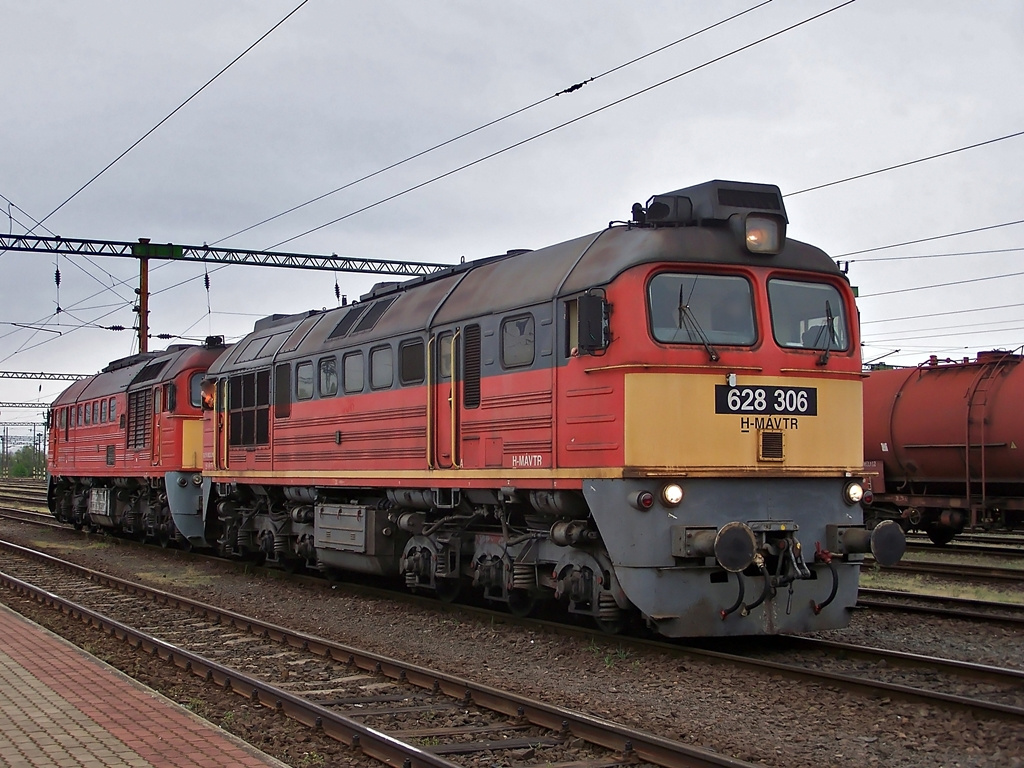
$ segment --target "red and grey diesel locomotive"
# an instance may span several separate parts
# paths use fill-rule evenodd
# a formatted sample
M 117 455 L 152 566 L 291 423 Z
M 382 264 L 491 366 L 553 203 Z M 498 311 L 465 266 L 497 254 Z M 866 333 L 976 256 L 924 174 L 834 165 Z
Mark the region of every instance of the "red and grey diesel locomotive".
M 774 186 L 718 181 L 653 197 L 627 221 L 555 246 L 469 262 L 408 282 L 380 284 L 358 302 L 332 310 L 267 318 L 210 364 L 204 383 L 210 402 L 203 421 L 203 503 L 170 510 L 189 543 L 293 566 L 400 576 L 408 587 L 452 599 L 467 589 L 524 614 L 541 601 L 554 601 L 612 631 L 637 618 L 666 636 L 765 634 L 845 626 L 855 600 L 862 553 L 872 550 L 880 563 L 895 562 L 903 552 L 903 531 L 893 522 L 866 531 L 862 523 L 861 365 L 854 299 L 846 278 L 821 250 L 786 238 L 782 196 Z
M 175 540 L 185 545 L 191 537 L 204 537 L 202 515 L 183 516 L 184 511 L 200 512 L 203 493 L 201 383 L 210 365 L 226 348 L 221 337 L 210 337 L 204 346 L 174 345 L 164 351 L 141 353 L 112 362 L 96 375 L 74 382 L 52 403 L 49 414 L 48 497 L 50 511 L 60 520 L 80 528 L 88 526 L 167 543 Z

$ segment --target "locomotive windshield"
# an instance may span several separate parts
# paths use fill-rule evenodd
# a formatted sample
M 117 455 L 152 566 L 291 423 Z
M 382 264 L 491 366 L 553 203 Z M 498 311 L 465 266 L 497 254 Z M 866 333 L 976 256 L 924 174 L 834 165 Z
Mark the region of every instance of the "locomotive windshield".
M 652 331 L 656 340 L 668 343 L 695 344 L 752 345 L 756 339 L 751 284 L 744 277 L 705 274 L 663 273 L 654 277 L 649 286 L 649 308 Z
M 782 279 L 773 279 L 768 281 L 768 290 L 773 331 L 777 343 L 783 347 L 823 350 L 844 351 L 849 348 L 849 336 L 845 308 L 839 292 L 833 285 Z

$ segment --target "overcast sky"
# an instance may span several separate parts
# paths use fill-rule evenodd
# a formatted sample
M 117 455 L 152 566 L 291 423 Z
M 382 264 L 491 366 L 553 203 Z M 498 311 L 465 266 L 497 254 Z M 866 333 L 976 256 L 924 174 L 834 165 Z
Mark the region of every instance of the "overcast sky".
M 311 0 L 36 231 L 76 238 L 165 242 L 445 263 L 544 246 L 599 230 L 652 195 L 717 178 L 778 184 L 785 194 L 1024 131 L 1024 4 L 1017 0 L 859 0 L 731 56 L 727 54 L 839 5 L 843 1 L 777 0 L 443 148 L 232 238 L 240 230 L 757 5 L 757 0 L 606 2 L 602 0 L 453 2 Z M 0 228 L 18 235 L 46 216 L 294 9 L 300 0 L 137 2 L 1 1 L 3 100 L 0 121 Z M 860 293 L 865 358 L 902 364 L 1024 344 L 1024 224 L 997 227 L 1024 218 L 1024 135 L 914 165 L 786 198 L 790 237 L 813 243 L 850 264 L 850 278 Z M 127 258 L 71 258 L 9 252 L 0 256 L 0 371 L 91 372 L 138 349 L 130 331 L 112 332 L 94 326 L 131 325 L 138 264 Z M 152 262 L 151 333 L 238 338 L 262 315 L 336 306 L 334 273 L 210 265 L 208 294 L 201 263 Z M 300 234 L 687 71 L 673 80 L 472 167 L 305 236 Z M 50 401 L 67 383 L 0 379 L 0 401 Z M 355 298 L 382 277 L 337 274 L 341 292 Z M 895 248 L 847 254 L 984 227 L 992 229 Z M 2 408 L 0 421 L 38 421 L 39 413 Z M 62 335 L 10 324 L 44 325 Z

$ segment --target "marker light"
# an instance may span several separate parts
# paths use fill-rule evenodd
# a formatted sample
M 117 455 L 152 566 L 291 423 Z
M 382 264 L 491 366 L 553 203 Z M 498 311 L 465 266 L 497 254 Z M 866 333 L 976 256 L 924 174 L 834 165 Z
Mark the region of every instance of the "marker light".
M 667 506 L 672 507 L 677 506 L 683 500 L 684 492 L 680 485 L 673 483 L 669 483 L 662 488 L 661 495 L 662 502 Z
M 850 482 L 845 486 L 843 494 L 844 501 L 849 505 L 853 505 L 859 503 L 862 499 L 864 495 L 864 490 L 862 485 L 857 482 Z
M 779 221 L 773 217 L 751 214 L 745 218 L 745 240 L 748 251 L 761 254 L 775 254 L 781 250 L 782 240 Z
M 651 509 L 654 503 L 654 497 L 652 493 L 648 491 L 637 491 L 630 494 L 628 498 L 629 503 L 637 509 L 641 511 L 647 511 Z

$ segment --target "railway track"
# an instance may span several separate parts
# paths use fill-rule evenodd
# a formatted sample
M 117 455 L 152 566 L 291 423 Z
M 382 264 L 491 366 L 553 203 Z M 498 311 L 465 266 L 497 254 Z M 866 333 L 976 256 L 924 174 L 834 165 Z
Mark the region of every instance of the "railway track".
M 908 543 L 907 552 L 927 556 L 978 556 L 995 557 L 1016 560 L 1024 559 L 1024 541 L 1018 540 L 1017 544 L 990 543 L 976 542 L 952 543 L 943 547 L 917 542 Z
M 31 480 L 13 481 L 3 479 L 0 483 L 0 504 L 12 504 L 42 508 L 46 508 L 47 502 L 46 486 L 44 482 Z
M 972 621 L 1024 626 L 1024 604 L 988 601 L 887 590 L 863 588 L 859 589 L 858 607 L 881 611 L 897 611 Z
M 454 768 L 460 759 L 471 764 L 496 753 L 536 753 L 542 765 L 572 765 L 591 768 L 646 764 L 678 768 L 693 766 L 747 767 L 747 763 L 565 709 L 548 705 L 459 678 L 291 630 L 141 585 L 128 582 L 4 542 L 5 564 L 0 584 L 75 616 L 129 642 L 141 652 L 160 656 L 254 702 L 277 709 L 391 765 Z M 459 712 L 461 725 L 435 725 L 453 712 Z
M 47 512 L 39 512 L 16 507 L 11 507 L 3 506 L 4 502 L 0 501 L 0 517 L 7 519 L 30 523 L 43 526 L 57 528 L 63 530 L 67 530 L 67 526 L 63 525 L 58 522 Z
M 845 644 L 818 642 L 801 638 L 780 638 L 715 644 L 731 648 L 729 652 L 643 639 L 621 638 L 624 647 L 647 648 L 689 659 L 742 668 L 765 675 L 766 680 L 780 675 L 791 680 L 844 690 L 869 698 L 892 698 L 985 716 L 1003 718 L 1024 724 L 1024 672 L 958 661 Z M 309 644 L 311 648 L 333 648 L 325 652 L 338 659 L 353 651 L 294 633 L 283 641 L 282 628 L 263 625 L 252 619 L 222 611 L 228 626 L 275 638 L 293 647 Z M 187 605 L 192 602 L 151 590 L 160 597 L 161 605 Z M 590 631 L 558 626 L 552 631 L 579 635 L 582 641 L 594 637 Z M 87 574 L 84 578 L 116 583 L 115 579 L 88 574 L 87 570 L 68 565 L 72 570 Z M 634 748 L 642 759 L 665 765 L 647 755 L 646 749 L 633 740 Z M 369 669 L 374 663 L 372 654 L 367 654 L 368 661 L 354 663 L 361 670 Z M 203 630 L 190 625 L 184 634 L 191 636 Z M 455 686 L 464 697 L 467 684 L 461 681 Z M 401 677 L 401 672 L 396 668 L 389 673 L 392 680 Z M 51 574 L 54 560 L 44 556 Z M 54 580 L 61 586 L 67 581 L 62 575 Z M 278 652 L 268 648 L 265 654 L 272 657 Z M 817 696 L 812 688 L 802 695 Z M 176 634 L 168 642 L 181 642 Z M 204 606 L 193 610 L 216 610 Z M 238 639 L 241 644 L 256 642 Z
M 1024 670 L 1013 669 L 816 638 L 793 636 L 773 639 L 758 646 L 755 657 L 763 660 L 792 659 L 795 651 L 801 663 L 818 673 L 837 674 L 842 685 L 849 676 L 870 678 L 886 694 L 916 698 L 922 690 L 954 707 L 993 714 L 998 712 L 1019 719 L 1024 713 Z
M 951 562 L 903 560 L 895 565 L 881 568 L 882 572 L 932 576 L 959 581 L 985 581 L 1001 583 L 1017 583 L 1024 582 L 1024 568 L 1018 568 Z M 874 564 L 869 558 L 867 563 Z
M 892 590 L 863 588 L 859 590 L 858 607 L 883 611 L 899 611 L 994 623 L 1015 624 L 1024 625 L 1024 606 L 1005 602 L 985 601 Z M 17 507 L 0 506 L 0 518 L 29 523 L 71 532 L 70 528 L 55 521 L 49 513 L 33 511 Z M 252 569 L 252 564 L 213 557 L 216 562 L 248 570 Z M 403 592 L 401 598 L 418 601 L 424 598 Z M 278 570 L 267 569 L 268 573 L 277 576 L 281 575 Z M 203 553 L 192 553 L 191 557 L 204 558 Z M 296 575 L 291 578 L 304 579 L 311 577 Z M 426 603 L 437 606 L 437 602 L 427 599 Z M 394 592 L 386 592 L 389 596 L 394 597 Z

